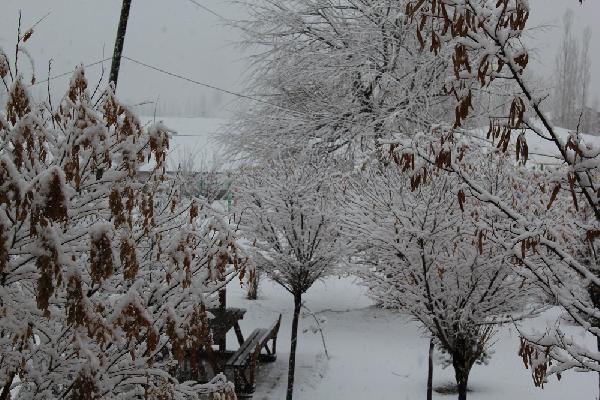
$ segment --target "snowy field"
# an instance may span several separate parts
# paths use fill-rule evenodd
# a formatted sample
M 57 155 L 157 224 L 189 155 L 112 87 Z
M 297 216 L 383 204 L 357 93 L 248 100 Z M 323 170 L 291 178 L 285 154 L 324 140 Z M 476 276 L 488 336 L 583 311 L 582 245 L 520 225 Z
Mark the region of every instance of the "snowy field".
M 428 340 L 423 337 L 417 325 L 407 317 L 391 311 L 375 308 L 365 292 L 352 278 L 329 278 L 316 284 L 305 296 L 306 305 L 321 319 L 326 319 L 323 328 L 330 359 L 325 358 L 320 335 L 311 331 L 310 327 L 316 324 L 309 314 L 301 318 L 296 370 L 295 399 L 300 400 L 402 400 L 425 399 L 426 389 Z M 529 373 L 518 356 L 519 338 L 514 326 L 505 326 L 498 335 L 494 354 L 488 366 L 475 365 L 471 375 L 469 400 L 527 400 L 531 399 L 558 400 L 594 400 L 597 395 L 597 378 L 596 374 L 571 372 L 564 374 L 560 383 L 553 377 L 543 390 L 534 387 Z M 247 308 L 247 313 L 240 323 L 243 333 L 247 335 L 254 329 L 270 326 L 279 314 L 283 314 L 282 326 L 278 338 L 278 360 L 272 364 L 264 364 L 259 374 L 255 400 L 275 400 L 285 398 L 291 320 L 292 298 L 287 292 L 266 279 L 261 281 L 260 298 L 255 301 L 246 300 L 242 289 L 234 283 L 228 288 L 228 306 Z M 434 387 L 441 387 L 453 382 L 452 368 L 443 369 L 436 365 L 434 373 Z M 435 399 L 454 399 L 456 395 L 433 394 Z M 523 327 L 543 326 L 544 321 L 526 322 Z M 228 344 L 237 343 L 232 335 L 228 340 Z

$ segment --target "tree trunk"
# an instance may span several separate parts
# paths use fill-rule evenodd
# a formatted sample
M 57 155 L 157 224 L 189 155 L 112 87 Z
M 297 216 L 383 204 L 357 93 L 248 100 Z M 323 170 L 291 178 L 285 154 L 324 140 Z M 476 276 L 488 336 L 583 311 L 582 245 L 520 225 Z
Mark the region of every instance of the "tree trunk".
M 458 387 L 458 400 L 467 400 L 467 388 L 468 378 L 466 378 L 457 383 Z
M 255 269 L 250 271 L 249 276 L 248 284 L 247 297 L 248 300 L 256 300 L 257 298 L 259 282 L 260 277 L 258 271 Z
M 432 386 L 433 376 L 433 360 L 434 348 L 434 344 L 433 337 L 430 341 L 429 349 L 428 364 L 427 390 L 427 400 L 432 400 L 433 390 Z
M 591 283 L 588 289 L 589 294 L 595 309 L 597 310 L 600 309 L 600 287 L 599 287 L 593 283 Z M 592 325 L 596 328 L 600 327 L 600 321 L 594 318 L 592 321 Z M 598 372 L 598 395 L 597 399 L 600 400 L 600 372 Z M 597 350 L 600 351 L 600 336 L 597 336 Z
M 598 395 L 598 399 L 600 400 L 600 372 L 598 372 L 598 388 L 599 390 Z M 600 353 L 600 337 L 597 336 L 597 349 Z
M 111 68 L 109 79 L 114 85 L 115 93 L 116 90 L 120 66 L 121 58 L 123 50 L 125 37 L 131 4 L 132 0 L 123 0 L 120 18 L 116 37 Z
M 0 399 L 2 400 L 6 400 L 10 398 L 11 387 L 15 376 L 17 374 L 13 373 L 12 372 L 8 380 L 4 386 L 1 394 L 0 395 Z
M 288 382 L 286 400 L 292 400 L 293 396 L 294 377 L 295 369 L 295 360 L 297 341 L 298 322 L 300 314 L 301 306 L 301 294 L 294 294 L 294 312 L 292 324 L 291 339 L 291 346 L 289 360 L 288 378 Z
M 467 396 L 468 380 L 470 369 L 463 364 L 465 363 L 454 363 L 455 374 L 457 386 L 458 394 L 458 400 L 466 400 Z

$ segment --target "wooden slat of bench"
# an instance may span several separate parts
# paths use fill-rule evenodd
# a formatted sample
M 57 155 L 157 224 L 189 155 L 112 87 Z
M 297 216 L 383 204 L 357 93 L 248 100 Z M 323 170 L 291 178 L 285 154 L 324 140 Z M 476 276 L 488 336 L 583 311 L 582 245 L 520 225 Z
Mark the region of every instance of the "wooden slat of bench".
M 257 342 L 257 337 L 258 336 L 254 335 L 246 339 L 244 346 L 240 348 L 237 352 L 233 354 L 227 362 L 227 366 L 234 367 L 243 367 L 247 365 L 251 357 L 252 353 L 255 349 L 255 345 Z
M 227 367 L 242 368 L 247 366 L 252 356 L 254 351 L 256 351 L 257 345 L 259 350 L 266 346 L 269 340 L 276 338 L 281 320 L 281 314 L 278 319 L 269 329 L 255 329 L 246 339 L 240 347 L 228 360 L 226 364 Z
M 278 321 L 277 319 L 270 328 L 266 329 L 260 329 L 260 330 L 261 338 L 260 336 L 261 347 L 265 345 L 268 341 L 269 340 L 274 338 L 277 336 L 281 319 L 281 315 L 280 315 Z
M 260 344 L 261 349 L 268 341 L 271 337 L 272 335 L 272 331 L 268 329 L 259 329 L 258 331 L 259 336 L 258 337 L 257 343 L 261 343 Z
M 262 329 L 256 329 L 248 336 L 242 345 L 229 359 L 226 364 L 227 366 L 232 367 L 241 367 L 245 366 L 248 362 L 253 351 L 255 351 L 256 345 L 259 342 Z

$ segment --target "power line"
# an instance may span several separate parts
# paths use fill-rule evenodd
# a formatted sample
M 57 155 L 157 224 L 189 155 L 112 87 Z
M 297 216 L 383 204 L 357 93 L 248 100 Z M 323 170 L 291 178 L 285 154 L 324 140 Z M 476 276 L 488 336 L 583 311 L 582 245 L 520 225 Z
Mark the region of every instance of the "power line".
M 303 115 L 308 116 L 307 114 L 299 111 L 294 110 L 275 104 L 250 96 L 217 87 L 213 85 L 207 84 L 166 70 L 159 67 L 153 66 L 148 64 L 131 58 L 124 55 L 123 54 L 122 58 L 132 62 L 139 65 L 184 81 L 225 93 L 241 98 L 247 99 L 252 101 L 257 102 L 288 111 Z
M 229 22 L 229 20 L 228 19 L 209 8 L 201 4 L 194 0 L 186 0 L 193 4 L 211 14 L 227 22 Z
M 40 81 L 37 81 L 33 84 L 29 86 L 34 86 L 51 81 L 57 79 L 61 78 L 74 73 L 76 69 L 50 77 Z M 112 57 L 110 57 L 88 64 L 84 65 L 84 68 L 88 68 L 102 63 L 108 61 L 112 59 Z
M 282 106 L 254 97 L 235 92 L 189 78 L 179 74 L 168 71 L 162 68 L 151 65 L 129 57 L 122 54 L 122 58 L 139 65 L 152 70 L 190 83 L 201 86 L 224 93 L 240 98 L 242 98 L 274 107 L 300 115 L 310 117 L 307 113 L 295 110 Z M 67 72 L 59 74 L 35 83 L 29 86 L 35 86 L 44 83 L 67 76 L 73 73 L 76 70 L 72 70 Z M 92 67 L 112 59 L 112 57 L 108 57 L 98 61 L 84 65 L 84 68 Z

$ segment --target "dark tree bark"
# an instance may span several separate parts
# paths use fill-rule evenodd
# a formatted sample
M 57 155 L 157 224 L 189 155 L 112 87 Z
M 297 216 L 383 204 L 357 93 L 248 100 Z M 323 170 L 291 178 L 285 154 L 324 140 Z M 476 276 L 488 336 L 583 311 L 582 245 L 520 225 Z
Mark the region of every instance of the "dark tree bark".
M 455 376 L 457 385 L 458 395 L 458 400 L 467 400 L 468 380 L 470 371 L 470 367 L 467 366 L 465 362 L 454 360 L 453 364 L 455 372 Z
M 428 364 L 427 390 L 427 400 L 432 400 L 433 390 L 432 384 L 433 380 L 433 360 L 434 348 L 434 344 L 433 337 L 430 341 L 429 349 Z
M 598 372 L 598 399 L 600 400 L 600 372 Z M 600 353 L 600 336 L 597 336 L 597 349 Z
M 301 308 L 301 294 L 294 294 L 294 311 L 292 324 L 291 341 L 291 346 L 289 359 L 288 380 L 287 392 L 286 396 L 286 400 L 293 400 L 294 373 L 295 375 L 295 356 L 296 354 L 297 340 L 298 322 L 300 314 Z
M 116 37 L 110 74 L 109 81 L 113 83 L 116 92 L 116 90 L 121 60 L 124 44 L 130 9 L 132 0 L 123 0 L 120 18 Z
M 248 282 L 247 299 L 252 300 L 257 300 L 259 281 L 260 277 L 259 276 L 259 272 L 256 270 L 250 272 L 249 280 Z
M 9 379 L 4 386 L 1 394 L 0 395 L 0 399 L 2 400 L 6 400 L 10 398 L 10 394 L 11 388 L 15 375 L 15 373 L 12 373 Z
M 467 400 L 467 389 L 468 377 L 466 377 L 459 382 L 458 383 L 458 400 Z
M 226 310 L 227 304 L 226 299 L 227 301 L 226 286 L 224 286 L 223 289 L 219 290 L 219 307 L 223 312 Z M 219 344 L 219 351 L 221 352 L 225 352 L 227 347 L 226 342 L 226 335 L 222 335 L 224 336 L 219 340 L 218 346 Z
M 588 291 L 593 305 L 596 310 L 600 309 L 600 287 L 593 283 L 592 282 L 588 288 Z M 592 319 L 591 324 L 596 328 L 600 327 L 600 320 L 596 319 Z M 598 372 L 598 395 L 597 399 L 600 399 L 600 372 Z M 597 336 L 597 350 L 600 351 L 600 336 Z

